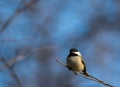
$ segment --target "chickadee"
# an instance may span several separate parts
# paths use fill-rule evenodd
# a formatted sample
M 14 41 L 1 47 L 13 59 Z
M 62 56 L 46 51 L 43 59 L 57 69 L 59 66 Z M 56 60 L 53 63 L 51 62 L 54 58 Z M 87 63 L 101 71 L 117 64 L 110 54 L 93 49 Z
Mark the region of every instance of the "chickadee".
M 73 48 L 69 50 L 71 51 L 70 52 L 66 60 L 67 66 L 66 67 L 70 70 L 72 70 L 75 74 L 76 75 L 82 74 L 83 75 L 88 78 L 92 80 L 100 83 L 110 87 L 115 87 L 111 85 L 102 81 L 103 80 L 99 80 L 99 79 L 92 76 L 88 74 L 86 70 L 86 66 L 83 60 L 83 58 L 81 54 L 77 49 Z
M 83 60 L 83 58 L 81 54 L 77 49 L 73 48 L 69 50 L 71 51 L 70 52 L 66 60 L 67 66 L 69 69 L 70 70 L 72 70 L 76 75 L 81 73 L 87 76 L 88 74 L 86 71 L 86 66 Z

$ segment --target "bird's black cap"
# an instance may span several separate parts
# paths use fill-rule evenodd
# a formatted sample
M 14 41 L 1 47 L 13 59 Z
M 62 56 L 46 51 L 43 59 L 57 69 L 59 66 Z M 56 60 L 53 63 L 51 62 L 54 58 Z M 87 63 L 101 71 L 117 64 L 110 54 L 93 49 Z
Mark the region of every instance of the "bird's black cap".
M 79 51 L 75 48 L 71 48 L 70 51 L 70 53 L 77 52 Z

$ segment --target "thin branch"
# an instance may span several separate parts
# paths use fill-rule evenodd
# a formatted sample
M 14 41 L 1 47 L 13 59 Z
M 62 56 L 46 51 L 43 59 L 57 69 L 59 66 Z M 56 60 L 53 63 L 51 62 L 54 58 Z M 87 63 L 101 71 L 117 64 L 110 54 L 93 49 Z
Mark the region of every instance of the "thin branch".
M 81 73 L 80 73 L 76 75 L 79 75 L 90 80 L 95 81 L 99 83 L 110 87 L 114 87 L 114 86 L 107 83 L 101 80 L 99 80 L 99 79 L 92 76 L 88 74 L 89 75 L 85 75 Z M 56 62 L 65 67 L 68 68 L 66 64 L 63 63 L 60 59 L 56 58 Z
M 60 59 L 56 58 L 56 62 L 57 62 L 62 65 L 62 66 L 67 67 L 66 64 L 63 63 Z
M 90 80 L 92 80 L 102 84 L 110 87 L 115 87 L 110 84 L 106 83 L 103 81 L 90 75 L 85 75 L 81 73 L 79 74 L 77 75 L 79 75 L 86 78 Z
M 18 87 L 22 87 L 21 81 L 20 80 L 14 71 L 12 67 L 9 67 L 9 65 L 5 59 L 4 58 L 0 58 L 0 60 L 5 66 L 6 67 L 9 69 L 11 75 L 16 81 L 18 85 Z

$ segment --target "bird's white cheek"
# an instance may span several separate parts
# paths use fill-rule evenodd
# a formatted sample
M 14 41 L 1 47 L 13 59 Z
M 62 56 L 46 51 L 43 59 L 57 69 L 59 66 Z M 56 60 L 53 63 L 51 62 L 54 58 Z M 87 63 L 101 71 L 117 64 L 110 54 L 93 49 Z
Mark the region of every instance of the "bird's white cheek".
M 79 52 L 73 52 L 76 54 L 81 56 L 82 54 Z

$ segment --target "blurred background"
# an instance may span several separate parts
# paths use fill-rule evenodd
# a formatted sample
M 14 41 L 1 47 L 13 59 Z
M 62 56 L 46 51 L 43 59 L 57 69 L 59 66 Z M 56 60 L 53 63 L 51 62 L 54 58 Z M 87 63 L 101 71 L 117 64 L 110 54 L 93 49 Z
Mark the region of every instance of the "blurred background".
M 120 56 L 120 0 L 92 0 L 88 1 L 84 0 L 0 0 L 0 87 L 106 87 L 98 83 L 79 76 L 75 76 L 73 72 L 70 71 L 66 68 L 62 66 L 55 61 L 57 57 L 58 58 L 65 63 L 66 62 L 66 58 L 69 52 L 69 49 L 73 47 L 78 49 L 82 53 L 84 57 L 84 61 L 86 62 L 87 70 L 91 75 L 96 77 L 102 80 L 115 86 L 116 87 L 120 87 Z

